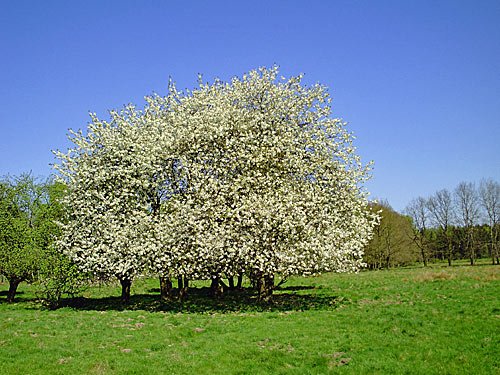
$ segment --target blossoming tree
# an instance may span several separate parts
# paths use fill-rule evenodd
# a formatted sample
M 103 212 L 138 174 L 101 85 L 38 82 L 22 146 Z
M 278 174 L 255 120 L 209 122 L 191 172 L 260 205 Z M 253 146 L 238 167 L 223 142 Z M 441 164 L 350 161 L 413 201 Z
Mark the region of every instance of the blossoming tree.
M 125 299 L 132 278 L 146 268 L 165 277 L 185 277 L 191 279 L 212 279 L 216 284 L 221 278 L 248 273 L 257 282 L 260 298 L 270 297 L 276 272 L 285 277 L 294 274 L 309 275 L 327 271 L 356 271 L 362 264 L 362 250 L 370 237 L 378 216 L 367 209 L 366 193 L 361 186 L 368 177 L 369 167 L 362 164 L 352 144 L 353 138 L 341 120 L 331 118 L 330 100 L 326 88 L 318 84 L 308 88 L 302 84 L 302 76 L 278 79 L 278 68 L 260 69 L 226 83 L 217 80 L 212 84 L 201 83 L 197 89 L 186 93 L 178 92 L 172 84 L 168 97 L 150 96 L 143 112 L 131 107 L 120 113 L 112 113 L 111 123 L 93 117 L 87 134 L 75 133 L 72 139 L 77 147 L 66 154 L 57 153 L 62 162 L 58 168 L 69 187 L 68 204 L 71 218 L 60 246 L 86 269 L 115 275 L 121 280 Z
M 366 195 L 360 187 L 368 176 L 368 167 L 362 165 L 352 144 L 353 138 L 341 120 L 331 118 L 330 100 L 324 86 L 305 87 L 301 82 L 302 76 L 278 80 L 278 71 L 275 67 L 250 72 L 241 79 L 235 78 L 229 83 L 200 84 L 199 88 L 185 96 L 173 107 L 170 128 L 177 130 L 171 146 L 189 176 L 189 186 L 185 193 L 169 202 L 171 209 L 164 219 L 172 224 L 170 239 L 178 228 L 188 226 L 183 232 L 190 233 L 193 261 L 194 277 L 215 278 L 249 271 L 255 278 L 264 296 L 271 293 L 273 274 L 279 273 L 284 277 L 293 274 L 308 275 L 326 271 L 354 271 L 362 265 L 362 250 L 369 239 L 377 216 L 366 210 Z M 176 221 L 174 211 L 182 217 Z

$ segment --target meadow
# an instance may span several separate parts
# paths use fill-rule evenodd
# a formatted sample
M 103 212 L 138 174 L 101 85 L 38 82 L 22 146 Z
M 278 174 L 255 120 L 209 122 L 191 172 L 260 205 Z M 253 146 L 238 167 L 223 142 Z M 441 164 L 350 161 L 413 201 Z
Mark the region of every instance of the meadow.
M 95 286 L 85 291 L 80 298 L 64 300 L 63 307 L 56 310 L 45 310 L 37 301 L 32 287 L 21 284 L 16 303 L 8 304 L 4 300 L 9 285 L 0 283 L 0 373 L 5 374 L 327 374 L 500 374 L 500 267 L 489 265 L 486 259 L 473 267 L 461 263 L 451 267 L 436 264 L 426 268 L 418 267 L 362 272 L 355 274 L 327 274 L 312 278 L 293 278 L 277 290 L 271 304 L 258 304 L 252 291 L 228 294 L 217 301 L 208 296 L 206 283 L 195 283 L 186 302 L 160 303 L 157 280 L 140 280 L 133 283 L 131 303 L 124 307 L 120 302 L 118 285 Z

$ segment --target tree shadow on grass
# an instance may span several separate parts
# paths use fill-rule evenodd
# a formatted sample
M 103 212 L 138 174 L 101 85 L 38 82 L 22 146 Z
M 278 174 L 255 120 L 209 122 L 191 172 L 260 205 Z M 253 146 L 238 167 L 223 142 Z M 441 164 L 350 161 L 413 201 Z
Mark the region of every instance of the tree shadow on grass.
M 23 303 L 32 302 L 36 299 L 30 295 L 26 295 L 25 292 L 21 291 L 16 292 L 16 294 L 13 302 L 9 302 L 7 301 L 8 291 L 0 291 L 0 305 L 2 304 L 9 305 L 13 305 L 17 303 Z
M 188 296 L 182 301 L 175 297 L 167 301 L 161 301 L 159 294 L 140 294 L 131 296 L 129 303 L 124 304 L 119 297 L 87 298 L 82 297 L 65 299 L 61 301 L 60 307 L 72 308 L 76 310 L 92 310 L 97 311 L 116 310 L 120 311 L 127 310 L 143 310 L 152 312 L 189 313 L 227 313 L 276 312 L 314 310 L 331 310 L 348 303 L 344 297 L 312 294 L 301 294 L 276 292 L 270 301 L 264 302 L 258 301 L 256 293 L 250 289 L 228 292 L 222 297 L 216 298 L 211 295 L 209 288 L 194 288 L 189 290 Z
M 0 297 L 5 296 L 9 295 L 8 294 L 8 291 L 6 290 L 4 291 L 0 291 Z M 22 295 L 25 293 L 22 291 L 17 291 L 15 295 L 16 295 L 16 297 L 20 295 Z
M 277 290 L 282 291 L 292 291 L 307 290 L 316 289 L 319 287 L 315 286 L 307 285 L 309 286 L 281 286 L 277 288 Z

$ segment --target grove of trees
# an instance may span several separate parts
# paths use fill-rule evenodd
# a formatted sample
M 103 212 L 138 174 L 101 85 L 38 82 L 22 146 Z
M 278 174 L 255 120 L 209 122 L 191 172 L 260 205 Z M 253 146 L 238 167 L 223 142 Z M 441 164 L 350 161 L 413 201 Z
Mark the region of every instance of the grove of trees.
M 446 258 L 450 266 L 455 258 L 469 258 L 472 266 L 478 256 L 490 256 L 493 263 L 498 263 L 498 239 L 500 207 L 500 184 L 491 179 L 481 181 L 478 190 L 473 182 L 461 182 L 452 193 L 445 189 L 441 190 L 426 199 L 420 198 L 424 204 L 423 215 L 429 222 L 432 228 L 434 241 L 428 244 L 428 251 L 432 250 L 437 258 Z M 412 202 L 406 211 L 412 215 L 411 206 L 416 203 Z M 420 236 L 431 235 L 423 231 Z M 422 241 L 422 238 L 416 240 Z
M 420 262 L 425 266 L 432 260 L 446 260 L 450 266 L 455 259 L 468 259 L 473 266 L 478 258 L 490 257 L 493 264 L 499 264 L 500 194 L 500 183 L 491 179 L 486 179 L 481 181 L 478 187 L 472 182 L 460 182 L 452 192 L 446 189 L 440 190 L 428 197 L 417 197 L 408 204 L 403 215 L 392 210 L 387 202 L 372 206 L 381 212 L 382 219 L 380 226 L 375 228 L 374 237 L 365 250 L 365 258 L 370 268 L 383 268 L 391 266 Z M 398 242 L 403 246 L 397 247 Z
M 370 165 L 363 165 L 352 144 L 353 138 L 341 120 L 331 118 L 330 98 L 325 88 L 318 84 L 308 87 L 301 84 L 302 77 L 278 78 L 278 68 L 259 69 L 225 83 L 217 80 L 212 84 L 199 83 L 199 88 L 189 92 L 181 92 L 171 83 L 167 97 L 154 95 L 146 98 L 147 105 L 141 111 L 130 105 L 119 111 L 112 111 L 109 122 L 92 115 L 87 132 L 72 132 L 70 138 L 75 146 L 67 152 L 57 152 L 60 181 L 68 188 L 63 201 L 66 213 L 57 247 L 83 271 L 102 277 L 117 277 L 121 282 L 123 300 L 128 300 L 133 279 L 144 274 L 157 274 L 161 281 L 162 295 L 168 296 L 173 280 L 184 286 L 192 279 L 211 279 L 215 294 L 225 277 L 234 285 L 234 277 L 249 276 L 257 287 L 260 299 L 267 299 L 272 293 L 275 275 L 285 278 L 291 275 L 311 275 L 329 271 L 357 271 L 363 264 L 363 249 L 371 237 L 378 215 L 367 207 L 367 195 L 362 186 L 368 177 Z

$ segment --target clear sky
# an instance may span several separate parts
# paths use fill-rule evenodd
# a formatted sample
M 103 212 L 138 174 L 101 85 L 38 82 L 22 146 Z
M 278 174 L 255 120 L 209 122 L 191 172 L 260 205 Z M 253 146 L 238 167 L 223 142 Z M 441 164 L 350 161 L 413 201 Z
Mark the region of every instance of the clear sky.
M 143 96 L 155 92 L 165 95 L 169 75 L 182 88 L 194 88 L 199 72 L 209 81 L 216 77 L 227 79 L 258 67 L 278 64 L 284 76 L 305 73 L 305 83 L 319 82 L 329 87 L 332 95 L 334 116 L 343 118 L 357 137 L 356 145 L 364 161 L 374 160 L 373 179 L 366 185 L 373 197 L 385 198 L 399 211 L 414 197 L 429 195 L 442 188 L 452 189 L 461 181 L 479 182 L 484 176 L 500 180 L 500 1 L 423 0 L 371 1 L 146 1 L 27 1 L 0 1 L 0 175 L 15 174 L 31 170 L 37 177 L 51 174 L 52 149 L 66 149 L 69 144 L 66 139 L 67 129 L 86 128 L 89 110 L 105 118 L 108 110 L 132 103 L 143 106 Z

